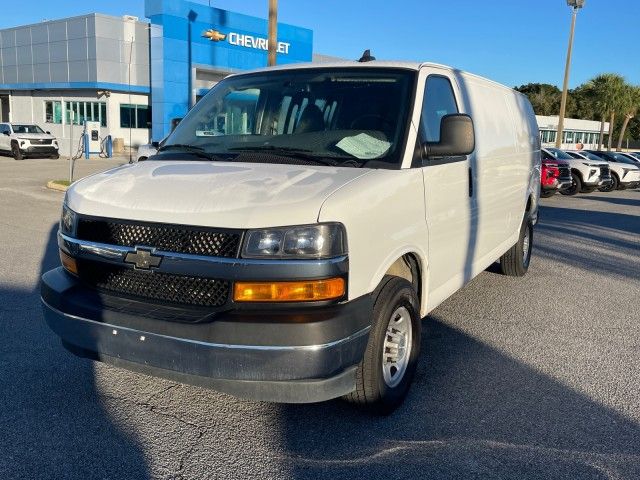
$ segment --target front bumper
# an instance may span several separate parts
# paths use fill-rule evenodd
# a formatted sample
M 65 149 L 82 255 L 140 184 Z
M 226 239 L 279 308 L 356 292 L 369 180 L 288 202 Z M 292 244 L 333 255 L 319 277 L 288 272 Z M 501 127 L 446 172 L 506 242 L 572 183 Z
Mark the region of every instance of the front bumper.
M 572 177 L 558 177 L 552 180 L 554 181 L 549 181 L 541 187 L 543 191 L 559 191 L 564 190 L 571 187 L 573 183 Z
M 86 287 L 60 267 L 43 275 L 41 289 L 45 320 L 51 329 L 60 337 L 67 348 L 77 354 L 136 371 L 213 389 L 242 397 L 275 402 L 300 403 L 323 401 L 343 395 L 355 390 L 355 367 L 361 361 L 367 344 L 372 312 L 372 301 L 369 295 L 343 304 L 309 307 L 236 310 L 214 314 L 210 323 L 183 323 L 167 320 L 166 311 L 154 310 L 155 305 L 106 295 Z M 181 315 L 179 309 L 172 309 L 174 317 Z
M 58 154 L 59 151 L 57 147 L 48 145 L 46 146 L 30 146 L 25 148 L 21 147 L 22 152 L 28 155 L 53 155 Z

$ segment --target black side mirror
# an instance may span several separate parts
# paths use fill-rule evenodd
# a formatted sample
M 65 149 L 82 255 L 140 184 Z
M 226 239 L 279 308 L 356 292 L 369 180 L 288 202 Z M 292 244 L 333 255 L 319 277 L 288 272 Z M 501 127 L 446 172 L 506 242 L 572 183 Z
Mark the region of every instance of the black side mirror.
M 3 134 L 7 136 L 10 136 L 10 132 L 6 131 L 3 131 Z
M 50 131 L 46 131 L 45 133 L 51 135 L 51 132 Z
M 150 144 L 155 148 L 158 149 L 160 145 L 160 142 L 156 141 L 154 141 Z
M 423 158 L 434 157 L 444 157 L 468 155 L 474 151 L 475 147 L 475 135 L 473 121 L 469 115 L 463 114 L 450 114 L 445 116 L 441 119 L 440 138 L 440 142 L 427 142 L 422 145 L 423 153 Z

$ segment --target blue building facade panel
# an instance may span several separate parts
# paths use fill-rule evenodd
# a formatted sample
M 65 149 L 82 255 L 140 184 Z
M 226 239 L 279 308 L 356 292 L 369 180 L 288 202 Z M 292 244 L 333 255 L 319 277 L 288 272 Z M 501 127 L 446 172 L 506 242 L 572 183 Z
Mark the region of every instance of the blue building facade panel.
M 185 115 L 196 92 L 194 88 L 194 68 L 200 68 L 222 72 L 260 68 L 267 65 L 266 41 L 269 23 L 264 19 L 227 11 L 183 0 L 145 0 L 145 13 L 151 22 L 151 84 L 153 116 L 152 138 L 157 141 L 169 133 L 171 119 Z M 278 45 L 277 64 L 312 61 L 313 34 L 311 30 L 285 24 L 278 24 Z

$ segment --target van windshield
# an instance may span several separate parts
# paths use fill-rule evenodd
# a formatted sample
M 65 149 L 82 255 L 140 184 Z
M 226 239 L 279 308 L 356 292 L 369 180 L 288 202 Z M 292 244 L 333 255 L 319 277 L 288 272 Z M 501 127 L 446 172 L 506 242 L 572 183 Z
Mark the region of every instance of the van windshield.
M 279 71 L 230 77 L 217 84 L 185 117 L 163 145 L 161 151 L 183 151 L 193 154 L 195 159 L 223 160 L 245 162 L 309 164 L 379 168 L 398 168 L 405 141 L 416 72 L 402 69 L 334 69 L 312 69 Z

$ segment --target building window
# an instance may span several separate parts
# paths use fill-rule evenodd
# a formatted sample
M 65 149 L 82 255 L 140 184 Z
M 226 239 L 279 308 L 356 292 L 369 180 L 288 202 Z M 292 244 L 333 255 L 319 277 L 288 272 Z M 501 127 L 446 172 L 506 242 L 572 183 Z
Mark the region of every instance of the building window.
M 58 101 L 45 101 L 45 123 L 60 124 L 62 123 L 62 102 Z
M 102 102 L 66 102 L 66 107 L 65 118 L 67 124 L 71 124 L 71 112 L 73 112 L 73 121 L 74 125 L 84 125 L 85 120 L 86 121 L 100 122 L 102 127 L 107 127 L 107 118 L 106 103 Z
M 542 130 L 541 133 L 541 141 L 546 144 L 555 142 L 557 132 L 556 131 L 546 130 Z
M 151 128 L 151 109 L 149 106 L 145 105 L 121 104 L 120 109 L 120 122 L 121 128 L 132 128 L 147 129 Z

